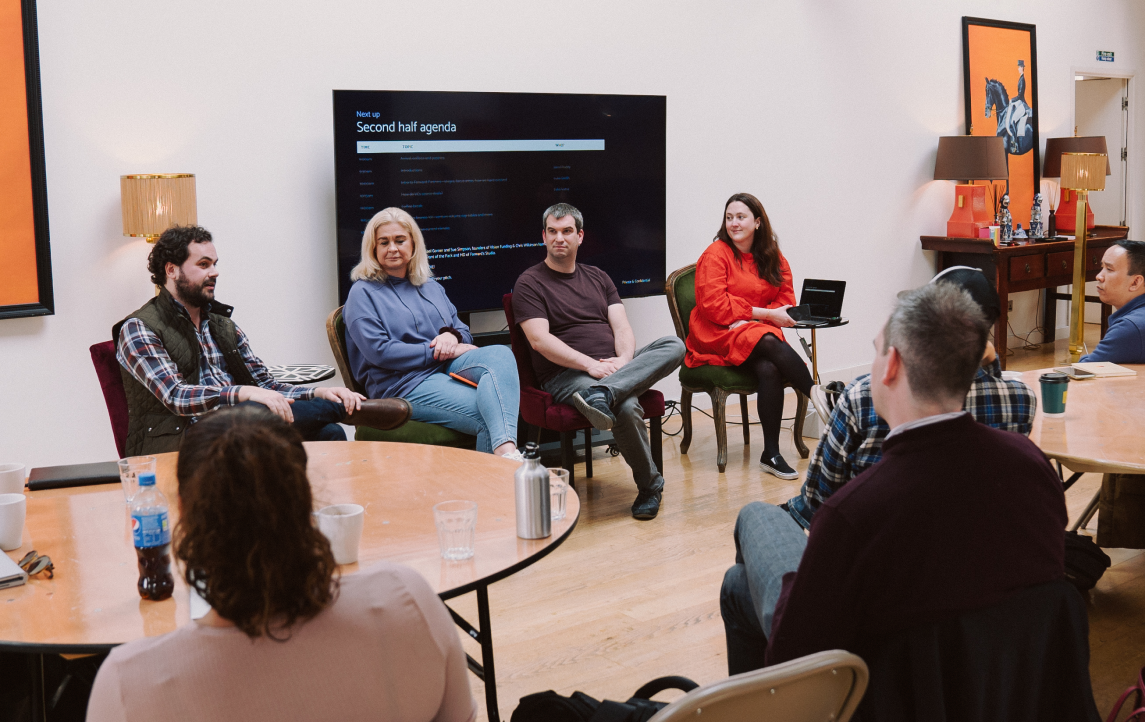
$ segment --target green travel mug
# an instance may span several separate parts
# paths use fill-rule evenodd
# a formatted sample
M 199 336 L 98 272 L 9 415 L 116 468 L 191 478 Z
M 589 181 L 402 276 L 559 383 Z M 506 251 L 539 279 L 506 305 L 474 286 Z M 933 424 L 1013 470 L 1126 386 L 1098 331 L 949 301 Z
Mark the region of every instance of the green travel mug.
M 1056 372 L 1051 372 L 1041 375 L 1039 379 L 1041 390 L 1043 414 L 1048 417 L 1062 417 L 1065 413 L 1067 386 L 1070 380 L 1067 374 Z

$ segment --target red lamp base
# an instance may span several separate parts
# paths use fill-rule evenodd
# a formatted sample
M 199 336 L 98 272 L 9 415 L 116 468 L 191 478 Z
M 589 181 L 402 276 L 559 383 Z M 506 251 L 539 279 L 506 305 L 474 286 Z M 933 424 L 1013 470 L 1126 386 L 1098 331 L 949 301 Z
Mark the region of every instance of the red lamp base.
M 1060 201 L 1055 213 L 1056 217 L 1056 228 L 1058 233 L 1065 235 L 1073 235 L 1076 231 L 1076 214 L 1077 192 L 1062 188 L 1061 192 Z M 1095 227 L 1095 220 L 1091 204 L 1086 203 L 1086 228 L 1091 229 Z
M 993 218 L 992 214 L 986 205 L 985 195 L 986 187 L 979 185 L 957 185 L 955 206 L 947 225 L 947 237 L 954 237 L 979 238 L 979 231 L 983 228 L 987 228 L 992 224 Z

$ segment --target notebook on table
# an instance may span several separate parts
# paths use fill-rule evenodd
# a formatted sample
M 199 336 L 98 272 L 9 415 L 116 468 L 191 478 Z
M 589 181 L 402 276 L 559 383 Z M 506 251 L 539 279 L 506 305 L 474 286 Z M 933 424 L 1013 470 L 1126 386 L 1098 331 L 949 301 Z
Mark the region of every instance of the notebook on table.
M 0 552 L 0 589 L 18 586 L 25 584 L 27 580 L 27 575 L 6 553 Z
M 1099 378 L 1126 376 L 1133 376 L 1137 375 L 1136 370 L 1127 368 L 1110 362 L 1076 362 L 1071 365 L 1076 368 L 1093 374 Z
M 118 461 L 34 468 L 29 473 L 28 487 L 30 491 L 120 482 Z
M 788 315 L 799 324 L 806 327 L 831 325 L 841 320 L 841 313 L 846 284 L 845 281 L 814 279 L 805 279 L 802 287 L 799 305 L 787 309 Z

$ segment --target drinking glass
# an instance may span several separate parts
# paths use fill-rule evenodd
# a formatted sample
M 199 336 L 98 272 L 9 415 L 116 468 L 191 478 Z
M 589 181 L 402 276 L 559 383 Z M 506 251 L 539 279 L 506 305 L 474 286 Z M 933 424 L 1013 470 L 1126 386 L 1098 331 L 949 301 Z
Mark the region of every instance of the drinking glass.
M 549 469 L 550 479 L 549 483 L 551 496 L 551 521 L 559 521 L 566 517 L 566 498 L 569 487 L 569 470 L 562 469 Z
M 156 467 L 156 456 L 137 456 L 118 460 L 119 472 L 126 502 L 130 503 L 138 492 L 138 474 L 145 472 L 155 473 Z
M 442 558 L 451 561 L 459 561 L 474 557 L 475 527 L 477 515 L 477 502 L 462 500 L 452 500 L 438 503 L 433 507 L 434 519 L 438 534 L 440 551 Z

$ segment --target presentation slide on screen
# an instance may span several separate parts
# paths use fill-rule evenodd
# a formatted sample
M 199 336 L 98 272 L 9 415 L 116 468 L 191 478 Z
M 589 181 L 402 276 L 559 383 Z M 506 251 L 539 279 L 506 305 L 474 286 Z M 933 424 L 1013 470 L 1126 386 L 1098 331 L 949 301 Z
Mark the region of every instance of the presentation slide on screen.
M 586 232 L 577 260 L 607 270 L 623 298 L 662 294 L 665 277 L 665 97 L 647 96 L 335 90 L 334 113 L 339 291 L 343 304 L 350 289 L 349 272 L 360 259 L 362 232 L 372 216 L 386 207 L 400 207 L 415 218 L 424 235 L 432 271 L 460 312 L 497 309 L 521 272 L 543 260 L 542 212 L 553 203 L 568 202 L 583 211 Z

